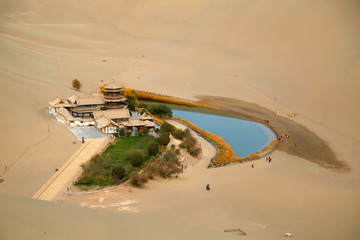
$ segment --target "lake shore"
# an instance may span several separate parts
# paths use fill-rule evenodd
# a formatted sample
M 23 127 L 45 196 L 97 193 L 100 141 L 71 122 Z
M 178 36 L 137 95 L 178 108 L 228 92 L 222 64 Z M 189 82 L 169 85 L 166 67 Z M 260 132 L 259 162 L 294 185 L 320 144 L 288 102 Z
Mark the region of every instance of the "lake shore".
M 125 212 L 132 212 L 139 215 L 188 224 L 213 230 L 222 231 L 226 229 L 239 228 L 243 230 L 250 236 L 262 239 L 273 239 L 287 232 L 291 232 L 301 239 L 305 239 L 313 237 L 317 239 L 335 239 L 335 237 L 344 236 L 351 239 L 357 231 L 355 226 L 359 215 L 352 213 L 355 203 L 360 196 L 356 189 L 360 184 L 351 178 L 351 174 L 337 169 L 320 167 L 318 162 L 313 163 L 288 152 L 280 148 L 270 155 L 273 161 L 269 164 L 264 158 L 254 161 L 213 169 L 207 169 L 208 162 L 215 153 L 211 144 L 201 137 L 196 136 L 201 142 L 205 156 L 195 166 L 188 166 L 187 170 L 177 178 L 169 180 L 157 179 L 147 184 L 144 188 L 140 189 L 124 186 L 114 189 L 93 194 L 77 195 L 64 195 L 61 201 L 69 204 L 112 211 Z M 250 103 L 237 104 L 237 100 L 232 100 L 213 97 L 222 107 L 233 106 L 241 107 Z M 311 218 L 333 227 L 325 231 L 319 231 L 319 226 L 313 223 Z M 210 193 L 205 191 L 205 184 L 210 184 L 211 188 Z M 272 123 L 276 125 L 277 118 L 269 118 Z M 261 111 L 256 107 L 249 107 L 253 111 Z M 176 122 L 170 122 L 180 128 L 181 124 Z M 339 206 L 338 201 L 348 202 Z M 333 208 L 331 212 L 327 211 L 328 207 Z M 295 216 L 296 220 L 288 221 Z M 307 148 L 303 151 L 312 151 Z M 210 104 L 208 98 L 206 102 Z
M 219 107 L 231 113 L 236 114 L 242 117 L 250 119 L 255 119 L 260 122 L 262 121 L 272 127 L 277 132 L 279 137 L 282 135 L 288 135 L 290 138 L 281 138 L 277 149 L 287 153 L 307 160 L 318 164 L 321 166 L 338 171 L 342 171 L 346 172 L 350 171 L 350 167 L 344 161 L 340 160 L 326 142 L 307 128 L 289 118 L 291 117 L 278 115 L 271 111 L 263 107 L 236 99 L 232 99 L 220 97 L 204 96 L 199 96 L 200 102 L 201 103 L 212 105 Z

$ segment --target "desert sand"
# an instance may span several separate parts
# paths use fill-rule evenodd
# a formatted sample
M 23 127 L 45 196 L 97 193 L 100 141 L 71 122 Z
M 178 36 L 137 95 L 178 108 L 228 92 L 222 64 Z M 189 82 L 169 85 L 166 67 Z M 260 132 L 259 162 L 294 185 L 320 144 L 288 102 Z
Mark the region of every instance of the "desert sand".
M 0 183 L 0 194 L 31 197 L 81 145 L 72 143 L 76 138 L 64 127 L 56 124 L 46 114 L 47 103 L 57 96 L 66 97 L 72 94 L 71 81 L 77 77 L 83 85 L 81 92 L 97 91 L 102 81 L 114 80 L 128 87 L 196 100 L 199 95 L 223 97 L 232 99 L 208 99 L 209 103 L 222 105 L 232 111 L 241 111 L 242 101 L 254 104 L 248 109 L 250 114 L 259 106 L 301 125 L 321 139 L 332 151 L 331 157 L 346 164 L 350 171 L 335 171 L 320 166 L 314 154 L 300 153 L 294 155 L 284 147 L 271 154 L 273 160 L 270 167 L 264 159 L 255 162 L 255 168 L 250 170 L 249 163 L 208 170 L 200 168 L 200 163 L 175 181 L 153 181 L 144 189 L 110 193 L 118 197 L 137 201 L 139 212 L 134 214 L 217 231 L 235 227 L 241 228 L 251 237 L 263 239 L 281 238 L 284 232 L 292 232 L 297 239 L 358 239 L 360 220 L 360 189 L 359 138 L 360 69 L 360 5 L 358 1 L 212 1 L 92 1 L 37 1 L 23 0 L 15 1 L 0 1 L 0 123 L 2 136 L 0 140 L 0 175 L 4 182 Z M 209 194 L 203 191 L 207 182 L 214 186 Z M 15 221 L 16 216 L 8 212 L 7 219 Z M 20 210 L 14 205 L 9 205 L 15 212 Z M 23 221 L 16 228 L 27 227 Z M 40 214 L 33 218 L 40 219 L 45 214 Z M 190 175 L 191 170 L 200 173 Z

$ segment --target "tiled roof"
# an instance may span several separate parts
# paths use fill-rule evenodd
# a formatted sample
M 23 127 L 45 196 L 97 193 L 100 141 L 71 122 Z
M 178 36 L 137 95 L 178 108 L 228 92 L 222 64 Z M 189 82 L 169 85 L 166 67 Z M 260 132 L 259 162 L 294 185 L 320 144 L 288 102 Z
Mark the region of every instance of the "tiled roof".
M 68 107 L 73 106 L 67 102 L 65 102 L 61 99 L 58 96 L 57 98 L 50 102 L 49 103 L 50 106 L 55 107 Z
M 113 119 L 129 118 L 130 117 L 128 109 L 124 108 L 120 108 L 122 109 L 113 109 L 101 111 L 94 111 L 93 114 L 95 119 L 98 119 L 103 116 L 107 117 L 107 118 L 112 120 Z
M 77 99 L 77 103 L 79 106 L 82 105 L 100 105 L 105 103 L 101 97 L 94 97 L 88 96 L 90 97 L 78 97 Z
M 121 89 L 122 87 L 120 85 L 113 81 L 113 82 L 110 83 L 104 86 L 105 91 L 107 89 Z
M 118 124 L 117 124 L 110 119 L 106 118 L 108 117 L 103 116 L 96 120 L 96 122 L 102 127 L 106 127 L 110 125 L 111 124 L 116 125 L 114 126 L 118 126 Z

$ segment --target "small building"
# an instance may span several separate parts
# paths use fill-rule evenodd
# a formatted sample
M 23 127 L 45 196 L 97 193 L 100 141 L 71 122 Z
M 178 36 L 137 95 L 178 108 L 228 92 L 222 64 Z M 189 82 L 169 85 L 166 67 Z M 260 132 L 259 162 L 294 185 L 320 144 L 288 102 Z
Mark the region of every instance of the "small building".
M 110 119 L 109 119 L 105 116 L 103 116 L 98 119 L 95 120 L 96 124 L 96 127 L 100 129 L 100 130 L 106 134 L 112 134 L 117 133 L 120 129 L 119 125 L 115 123 L 115 122 Z

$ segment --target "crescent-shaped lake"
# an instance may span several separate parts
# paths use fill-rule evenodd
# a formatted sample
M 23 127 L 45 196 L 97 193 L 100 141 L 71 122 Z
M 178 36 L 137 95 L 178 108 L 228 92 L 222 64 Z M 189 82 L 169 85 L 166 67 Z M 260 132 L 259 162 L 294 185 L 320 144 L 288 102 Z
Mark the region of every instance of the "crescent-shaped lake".
M 223 138 L 232 148 L 236 156 L 241 157 L 246 157 L 253 153 L 260 151 L 274 140 L 276 139 L 276 135 L 267 127 L 259 123 L 244 120 L 237 118 L 209 114 L 189 111 L 177 110 L 173 109 L 173 116 L 188 120 L 202 129 L 215 134 Z

